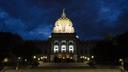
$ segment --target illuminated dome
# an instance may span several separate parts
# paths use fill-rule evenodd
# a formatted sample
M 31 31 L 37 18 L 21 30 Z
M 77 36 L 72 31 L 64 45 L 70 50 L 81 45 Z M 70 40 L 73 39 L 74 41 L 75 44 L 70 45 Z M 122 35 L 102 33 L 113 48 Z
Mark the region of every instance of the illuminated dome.
M 58 19 L 55 23 L 55 27 L 53 29 L 53 33 L 74 33 L 74 30 L 73 25 L 71 21 L 71 20 L 66 17 L 65 10 L 63 10 L 63 12 L 61 16 L 62 17 Z

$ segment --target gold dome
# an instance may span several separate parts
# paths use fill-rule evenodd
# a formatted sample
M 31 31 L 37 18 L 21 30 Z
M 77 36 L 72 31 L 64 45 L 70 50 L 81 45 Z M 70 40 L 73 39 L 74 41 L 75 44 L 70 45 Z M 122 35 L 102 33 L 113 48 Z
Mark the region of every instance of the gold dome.
M 63 10 L 63 12 L 61 16 L 61 18 L 60 18 L 55 22 L 55 26 L 53 30 L 54 33 L 74 33 L 74 28 L 72 27 L 73 25 L 71 20 L 66 17 L 65 10 Z
M 72 26 L 72 24 L 71 20 L 66 17 L 65 10 L 63 10 L 63 12 L 61 16 L 61 18 L 60 18 L 55 22 L 55 26 L 62 25 L 67 25 Z

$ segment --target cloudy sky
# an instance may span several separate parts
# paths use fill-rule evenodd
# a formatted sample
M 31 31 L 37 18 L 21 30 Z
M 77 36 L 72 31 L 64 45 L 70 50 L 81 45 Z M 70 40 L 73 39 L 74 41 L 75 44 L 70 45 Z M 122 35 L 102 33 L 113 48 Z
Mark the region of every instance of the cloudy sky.
M 60 16 L 62 12 L 62 9 L 65 8 L 67 16 L 72 20 L 74 26 L 77 33 L 80 37 L 80 38 L 84 40 L 97 39 L 101 39 L 105 37 L 106 35 L 110 34 L 114 35 L 119 34 L 121 34 L 128 31 L 128 0 L 0 0 L 0 32 L 8 32 L 17 33 L 25 39 L 34 40 L 42 39 L 43 40 L 48 39 L 49 34 L 50 35 L 55 22 Z

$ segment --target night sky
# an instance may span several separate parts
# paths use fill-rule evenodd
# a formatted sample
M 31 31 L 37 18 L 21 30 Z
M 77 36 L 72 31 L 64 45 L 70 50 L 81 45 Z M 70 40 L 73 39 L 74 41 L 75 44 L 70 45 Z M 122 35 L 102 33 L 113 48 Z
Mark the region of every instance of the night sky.
M 51 33 L 56 20 L 61 16 L 62 10 L 64 8 L 65 8 L 67 16 L 67 17 L 71 19 L 75 28 L 76 31 L 80 38 L 84 40 L 97 39 L 102 39 L 106 36 L 110 34 L 114 35 L 121 34 L 128 31 L 128 0 L 0 0 L 0 31 L 3 32 L 8 32 L 17 33 L 25 39 L 32 40 L 40 40 L 38 39 L 44 40 L 48 39 L 48 37 Z

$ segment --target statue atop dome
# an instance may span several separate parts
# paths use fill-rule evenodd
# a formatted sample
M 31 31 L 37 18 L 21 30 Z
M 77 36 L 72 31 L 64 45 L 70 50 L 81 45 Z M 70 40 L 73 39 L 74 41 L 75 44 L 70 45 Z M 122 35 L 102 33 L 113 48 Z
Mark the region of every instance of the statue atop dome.
M 65 8 L 64 10 L 63 8 L 63 14 L 62 12 L 61 18 L 66 18 Z

